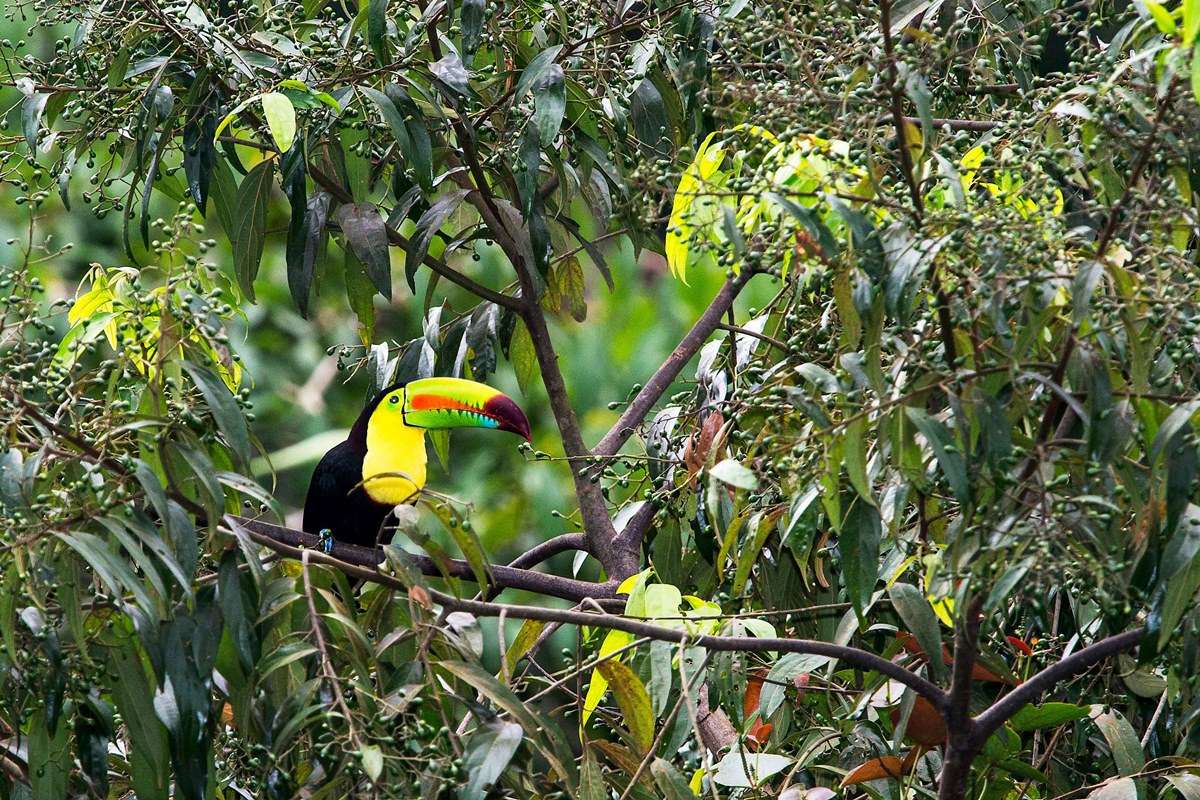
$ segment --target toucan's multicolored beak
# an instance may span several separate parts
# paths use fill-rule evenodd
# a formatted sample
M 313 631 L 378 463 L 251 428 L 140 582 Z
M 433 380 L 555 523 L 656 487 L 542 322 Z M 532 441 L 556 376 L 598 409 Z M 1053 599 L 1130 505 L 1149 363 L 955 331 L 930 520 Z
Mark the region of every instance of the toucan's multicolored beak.
M 515 433 L 530 441 L 531 437 L 529 423 L 524 413 L 512 399 L 490 386 L 465 379 L 442 377 L 433 377 L 410 382 L 404 386 L 404 421 L 407 425 L 428 429 L 442 429 L 475 427 L 496 429 Z

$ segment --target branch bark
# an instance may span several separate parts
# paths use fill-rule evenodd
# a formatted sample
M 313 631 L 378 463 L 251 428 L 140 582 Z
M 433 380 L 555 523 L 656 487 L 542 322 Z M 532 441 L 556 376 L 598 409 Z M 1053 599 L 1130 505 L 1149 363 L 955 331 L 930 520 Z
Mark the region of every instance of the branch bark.
M 611 581 L 603 584 L 566 578 L 533 571 L 519 567 L 492 565 L 489 569 L 494 587 L 518 589 L 569 600 L 613 598 L 616 583 Z M 256 543 L 278 550 L 277 544 L 300 551 L 321 551 L 321 541 L 314 535 L 266 522 L 227 514 L 226 524 L 241 526 Z M 336 561 L 366 569 L 372 574 L 378 574 L 377 568 L 385 559 L 383 551 L 338 542 L 334 542 L 331 553 Z M 475 580 L 474 572 L 466 561 L 454 559 L 443 565 L 428 556 L 408 553 L 411 564 L 425 575 L 433 577 L 446 576 L 471 581 Z M 560 537 L 543 544 L 553 544 L 556 552 L 571 548 L 562 546 Z M 534 563 L 547 555 L 542 550 L 523 563 Z
M 964 797 L 971 764 L 980 746 L 974 735 L 975 722 L 970 715 L 970 700 L 973 668 L 978 655 L 978 637 L 981 620 L 982 596 L 976 596 L 970 602 L 964 619 L 960 622 L 956 632 L 951 687 L 945 698 L 944 711 L 948 733 L 946 750 L 939 782 L 939 800 L 960 800 Z
M 679 627 L 668 627 L 616 614 L 494 603 L 457 598 L 436 590 L 426 589 L 431 599 L 447 609 L 465 611 L 480 617 L 497 617 L 503 614 L 508 618 L 537 620 L 623 631 L 654 640 L 698 646 L 717 651 L 758 652 L 792 652 L 827 656 L 863 670 L 878 672 L 898 681 L 935 704 L 944 702 L 944 693 L 933 683 L 895 663 L 865 650 L 815 640 L 698 635 Z M 374 582 L 398 590 L 407 590 L 406 586 L 393 576 L 382 573 L 375 567 L 355 564 L 317 550 L 307 550 L 256 531 L 244 523 L 249 522 L 255 527 L 270 524 L 227 515 L 227 524 L 240 526 L 253 540 L 290 558 L 301 559 L 307 557 L 308 563 L 320 563 L 337 569 L 352 577 Z M 315 543 L 316 537 L 282 528 Z M 335 553 L 345 553 L 344 546 L 335 545 Z

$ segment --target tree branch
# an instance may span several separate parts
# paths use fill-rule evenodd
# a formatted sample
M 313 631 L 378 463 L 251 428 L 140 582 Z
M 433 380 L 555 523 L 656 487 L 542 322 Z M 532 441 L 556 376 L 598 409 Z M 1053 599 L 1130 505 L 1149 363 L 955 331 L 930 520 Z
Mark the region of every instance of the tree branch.
M 1086 670 L 1097 663 L 1137 645 L 1144 633 L 1142 627 L 1111 636 L 1074 653 L 1037 673 L 975 718 L 974 741 L 980 745 L 1023 707 L 1057 684 Z
M 492 583 L 498 588 L 512 588 L 569 600 L 613 598 L 616 582 L 602 584 L 566 578 L 510 566 L 491 565 L 489 569 Z M 239 526 L 256 542 L 282 553 L 315 551 L 322 554 L 320 538 L 307 533 L 266 522 L 233 515 L 226 515 L 226 522 L 232 526 Z M 385 559 L 383 551 L 338 542 L 334 542 L 331 553 L 335 561 L 361 568 L 367 573 L 356 576 L 379 582 L 377 577 L 385 577 L 376 569 Z M 416 554 L 407 554 L 411 564 L 425 575 L 433 577 L 449 577 L 474 581 L 476 576 L 467 561 L 452 559 L 443 564 L 427 556 Z M 556 539 L 543 544 L 552 544 Z
M 712 333 L 721 323 L 722 318 L 753 274 L 746 269 L 726 282 L 705 311 L 664 362 L 645 384 L 617 421 L 593 449 L 595 456 L 610 457 L 616 454 L 670 386 L 686 364 L 704 344 Z
M 503 614 L 508 618 L 537 620 L 623 631 L 651 639 L 698 646 L 718 651 L 755 652 L 793 652 L 827 656 L 857 668 L 878 672 L 902 683 L 935 704 L 943 702 L 944 693 L 933 683 L 891 661 L 864 650 L 815 640 L 697 635 L 680 628 L 660 626 L 638 619 L 614 614 L 485 602 L 457 598 L 436 590 L 426 589 L 432 600 L 446 608 L 468 612 L 480 617 L 497 617 Z M 241 528 L 255 541 L 289 557 L 299 559 L 306 553 L 309 563 L 320 563 L 340 570 L 349 576 L 401 590 L 409 588 L 395 577 L 379 572 L 377 568 L 352 563 L 314 549 L 308 550 L 258 532 L 263 527 L 295 534 L 301 539 L 316 543 L 316 537 L 254 520 L 226 515 L 227 524 Z M 334 544 L 334 553 L 362 556 L 355 552 L 366 548 L 344 549 L 351 546 Z M 532 572 L 544 578 L 557 578 Z
M 508 564 L 509 568 L 526 569 L 535 566 L 560 553 L 570 550 L 587 550 L 587 543 L 586 536 L 582 533 L 566 533 L 545 541 L 537 545 L 519 556 Z

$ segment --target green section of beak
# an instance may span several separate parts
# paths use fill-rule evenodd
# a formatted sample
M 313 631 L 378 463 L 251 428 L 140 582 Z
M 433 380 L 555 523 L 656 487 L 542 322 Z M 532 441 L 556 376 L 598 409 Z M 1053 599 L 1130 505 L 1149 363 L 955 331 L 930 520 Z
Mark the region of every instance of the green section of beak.
M 510 431 L 529 439 L 529 423 L 524 414 L 514 401 L 490 386 L 465 379 L 437 377 L 412 381 L 405 386 L 404 420 L 407 425 L 429 429 L 442 429 L 476 427 Z

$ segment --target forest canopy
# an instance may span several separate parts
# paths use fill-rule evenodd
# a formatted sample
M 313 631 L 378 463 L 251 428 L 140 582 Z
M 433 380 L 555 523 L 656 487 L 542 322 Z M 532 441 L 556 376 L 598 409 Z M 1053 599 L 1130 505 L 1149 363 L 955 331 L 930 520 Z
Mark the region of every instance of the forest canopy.
M 653 0 L 507 3 L 441 0 L 17 0 L 0 22 L 0 698 L 0 798 L 570 798 L 581 800 L 668 798 L 1200 799 L 1200 285 L 1196 155 L 1200 160 L 1200 3 L 931 0 L 826 3 Z M 511 395 L 530 418 L 531 442 L 471 431 L 428 430 L 430 478 L 414 504 L 398 507 L 376 550 L 300 530 L 312 470 L 382 388 L 430 377 L 470 378 Z

